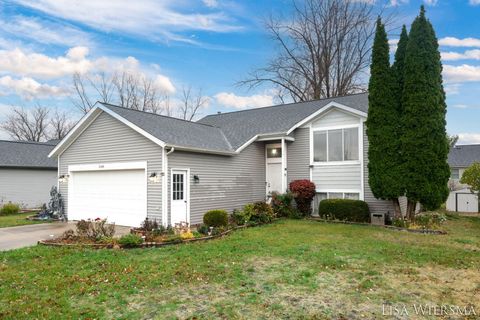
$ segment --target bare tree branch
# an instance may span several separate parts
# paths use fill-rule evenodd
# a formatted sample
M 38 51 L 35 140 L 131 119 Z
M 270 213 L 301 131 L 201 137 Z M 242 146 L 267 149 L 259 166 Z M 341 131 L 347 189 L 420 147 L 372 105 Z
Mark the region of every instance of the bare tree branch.
M 8 133 L 12 139 L 22 141 L 32 141 L 37 142 L 41 141 L 47 137 L 48 123 L 48 116 L 49 112 L 47 108 L 38 105 L 29 112 L 25 108 L 13 107 L 11 114 L 7 116 L 6 120 L 0 125 L 0 127 Z
M 193 93 L 191 86 L 185 87 L 185 85 L 182 89 L 181 103 L 179 107 L 180 117 L 185 120 L 192 121 L 194 117 L 198 115 L 200 109 L 208 104 L 209 98 L 202 95 L 202 89 L 198 89 L 197 93 Z
M 272 39 L 277 45 L 279 53 L 268 62 L 266 66 L 252 72 L 247 79 L 237 83 L 252 88 L 265 84 L 273 84 L 284 98 L 286 94 L 294 101 L 305 101 L 349 94 L 366 90 L 366 74 L 370 60 L 371 43 L 373 39 L 376 15 L 373 11 L 374 7 L 364 1 L 332 0 L 306 0 L 299 2 L 292 0 L 293 14 L 291 19 L 278 18 L 270 17 L 265 23 L 267 31 Z
M 57 109 L 53 114 L 49 121 L 50 129 L 49 127 L 48 138 L 51 139 L 55 139 L 62 140 L 74 125 L 73 121 L 71 121 L 66 112 L 61 112 Z

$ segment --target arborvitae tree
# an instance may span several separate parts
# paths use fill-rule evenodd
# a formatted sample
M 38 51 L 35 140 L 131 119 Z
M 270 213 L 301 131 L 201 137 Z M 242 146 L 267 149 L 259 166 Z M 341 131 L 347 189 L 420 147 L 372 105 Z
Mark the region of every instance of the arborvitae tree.
M 404 71 L 406 49 L 408 41 L 408 35 L 407 30 L 405 25 L 403 25 L 400 37 L 395 54 L 395 59 L 393 64 L 392 69 L 394 80 L 394 93 L 398 111 L 401 115 L 403 114 L 402 101 L 403 91 L 404 85 L 404 81 L 405 69 Z
M 414 21 L 411 28 L 405 55 L 405 62 L 404 85 L 402 104 L 404 109 L 402 143 L 402 154 L 404 161 L 404 169 L 406 193 L 409 200 L 407 216 L 412 219 L 414 212 L 414 203 L 419 202 L 428 210 L 437 209 L 446 199 L 449 193 L 447 185 L 450 173 L 447 162 L 448 146 L 445 125 L 446 106 L 441 74 L 442 68 L 437 38 L 430 22 L 426 19 L 423 5 L 419 15 Z
M 376 198 L 392 200 L 394 204 L 395 212 L 396 217 L 400 214 L 400 209 L 398 201 L 398 197 L 404 194 L 399 163 L 400 160 L 399 153 L 400 142 L 398 138 L 398 131 L 400 119 L 393 93 L 394 87 L 394 79 L 390 65 L 388 40 L 384 25 L 378 17 L 376 33 L 372 50 L 372 54 L 371 73 L 369 83 L 369 112 L 366 124 L 369 143 L 369 148 L 368 153 L 369 161 L 368 165 L 369 171 L 369 184 L 372 191 Z

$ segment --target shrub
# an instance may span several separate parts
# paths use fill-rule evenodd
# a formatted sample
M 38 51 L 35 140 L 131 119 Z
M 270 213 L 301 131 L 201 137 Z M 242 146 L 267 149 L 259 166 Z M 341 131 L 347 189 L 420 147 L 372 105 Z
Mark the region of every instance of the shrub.
M 435 229 L 446 221 L 447 221 L 447 217 L 443 214 L 441 214 L 436 212 L 433 212 L 429 213 L 423 213 L 419 215 L 416 215 L 414 219 L 414 223 L 423 229 Z
M 370 212 L 368 206 L 366 202 L 360 200 L 340 199 L 327 199 L 321 201 L 319 207 L 319 214 L 322 218 L 356 222 L 370 222 Z
M 107 219 L 101 219 L 97 218 L 95 221 L 87 220 L 81 220 L 76 223 L 76 230 L 79 237 L 81 237 L 96 241 L 103 237 L 112 237 L 115 233 L 115 224 L 107 224 Z
M 216 227 L 227 226 L 228 224 L 228 215 L 227 211 L 223 210 L 210 210 L 204 215 L 203 220 L 204 224 L 205 224 L 210 227 Z
M 153 219 L 154 220 L 146 218 L 142 223 L 140 229 L 146 231 L 153 231 L 157 229 L 159 229 L 160 226 L 163 228 L 164 227 L 158 224 L 157 220 Z
M 203 224 L 198 227 L 197 228 L 197 232 L 199 232 L 199 233 L 204 235 L 208 235 L 209 231 L 209 227 L 207 225 Z
M 9 215 L 18 214 L 20 211 L 20 207 L 18 204 L 10 203 L 6 203 L 8 204 L 4 204 L 0 209 L 0 215 Z
M 290 191 L 293 193 L 295 201 L 297 205 L 298 210 L 305 215 L 310 215 L 312 211 L 311 206 L 312 201 L 315 195 L 316 189 L 315 184 L 309 180 L 306 179 L 302 180 L 295 180 L 290 183 L 289 186 Z
M 271 201 L 272 208 L 275 214 L 280 217 L 290 217 L 294 214 L 294 210 L 295 212 L 293 205 L 294 195 L 290 192 L 288 192 L 283 194 L 275 193 L 276 192 L 272 193 L 272 203 Z
M 255 202 L 253 206 L 254 214 L 250 218 L 251 221 L 254 221 L 260 223 L 268 223 L 272 221 L 274 219 L 275 215 L 271 205 L 265 202 Z
M 239 210 L 235 209 L 231 215 L 230 216 L 230 217 L 232 224 L 239 226 L 245 225 L 250 219 L 250 215 L 249 217 L 243 210 Z
M 123 235 L 118 241 L 118 242 L 122 247 L 131 248 L 137 247 L 141 245 L 143 243 L 143 239 L 138 235 L 134 234 L 125 234 L 127 235 Z

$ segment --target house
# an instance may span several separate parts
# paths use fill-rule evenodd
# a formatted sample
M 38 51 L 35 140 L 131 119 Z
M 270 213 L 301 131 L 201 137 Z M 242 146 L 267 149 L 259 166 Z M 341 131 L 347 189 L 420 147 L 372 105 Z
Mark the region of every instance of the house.
M 192 224 L 201 223 L 206 210 L 221 208 L 230 211 L 252 202 L 265 200 L 272 191 L 285 192 L 290 181 L 298 179 L 309 179 L 315 182 L 317 189 L 316 202 L 326 198 L 344 198 L 366 200 L 373 214 L 393 212 L 390 201 L 376 200 L 368 186 L 368 144 L 365 131 L 368 103 L 367 93 L 348 96 L 209 115 L 197 122 L 191 122 L 164 116 L 120 107 L 104 103 L 97 103 L 55 148 L 49 156 L 58 160 L 59 188 L 65 200 L 68 218 L 72 220 L 101 217 L 121 225 L 138 226 L 146 217 L 160 221 L 165 225 L 186 221 Z
M 6 141 L 2 140 L 0 143 L 0 205 L 10 202 L 19 204 L 24 208 L 39 208 L 49 201 L 51 187 L 57 185 L 57 163 L 56 159 L 48 158 L 48 154 L 52 151 L 58 141 L 52 141 L 44 143 L 12 141 Z
M 458 145 L 451 148 L 448 158 L 448 162 L 451 169 L 451 175 L 449 185 L 451 191 L 446 204 L 447 210 L 463 212 L 478 212 L 479 210 L 477 196 L 471 193 L 468 185 L 463 185 L 459 182 L 465 169 L 475 162 L 480 162 L 480 144 L 473 144 L 471 145 Z

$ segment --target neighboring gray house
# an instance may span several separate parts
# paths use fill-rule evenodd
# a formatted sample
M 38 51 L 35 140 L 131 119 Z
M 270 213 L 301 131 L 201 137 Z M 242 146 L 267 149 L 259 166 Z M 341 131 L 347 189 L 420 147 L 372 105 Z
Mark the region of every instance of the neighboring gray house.
M 448 158 L 448 162 L 451 169 L 451 175 L 449 185 L 451 192 L 447 201 L 447 209 L 452 211 L 469 212 L 478 212 L 478 201 L 476 196 L 472 194 L 467 185 L 460 184 L 460 180 L 465 169 L 475 162 L 480 162 L 480 144 L 474 144 L 470 145 L 457 145 L 450 150 Z
M 367 93 L 342 97 L 210 115 L 196 122 L 191 122 L 102 103 L 98 103 L 51 152 L 50 156 L 59 160 L 59 188 L 65 199 L 68 218 L 74 220 L 89 218 L 106 218 L 120 225 L 138 226 L 147 217 L 159 220 L 166 225 L 184 221 L 194 224 L 201 223 L 206 210 L 221 208 L 230 211 L 251 202 L 264 200 L 272 191 L 285 192 L 291 180 L 310 179 L 317 185 L 317 201 L 327 198 L 365 199 L 373 213 L 392 213 L 391 202 L 375 199 L 368 185 L 367 151 L 368 147 L 364 123 L 367 117 L 368 99 Z
M 49 194 L 51 187 L 57 185 L 57 163 L 56 159 L 49 158 L 48 155 L 53 149 L 58 141 L 44 143 L 9 141 L 0 141 L 0 204 L 11 202 L 20 204 L 24 208 L 40 208 L 44 203 L 48 203 L 50 197 Z

